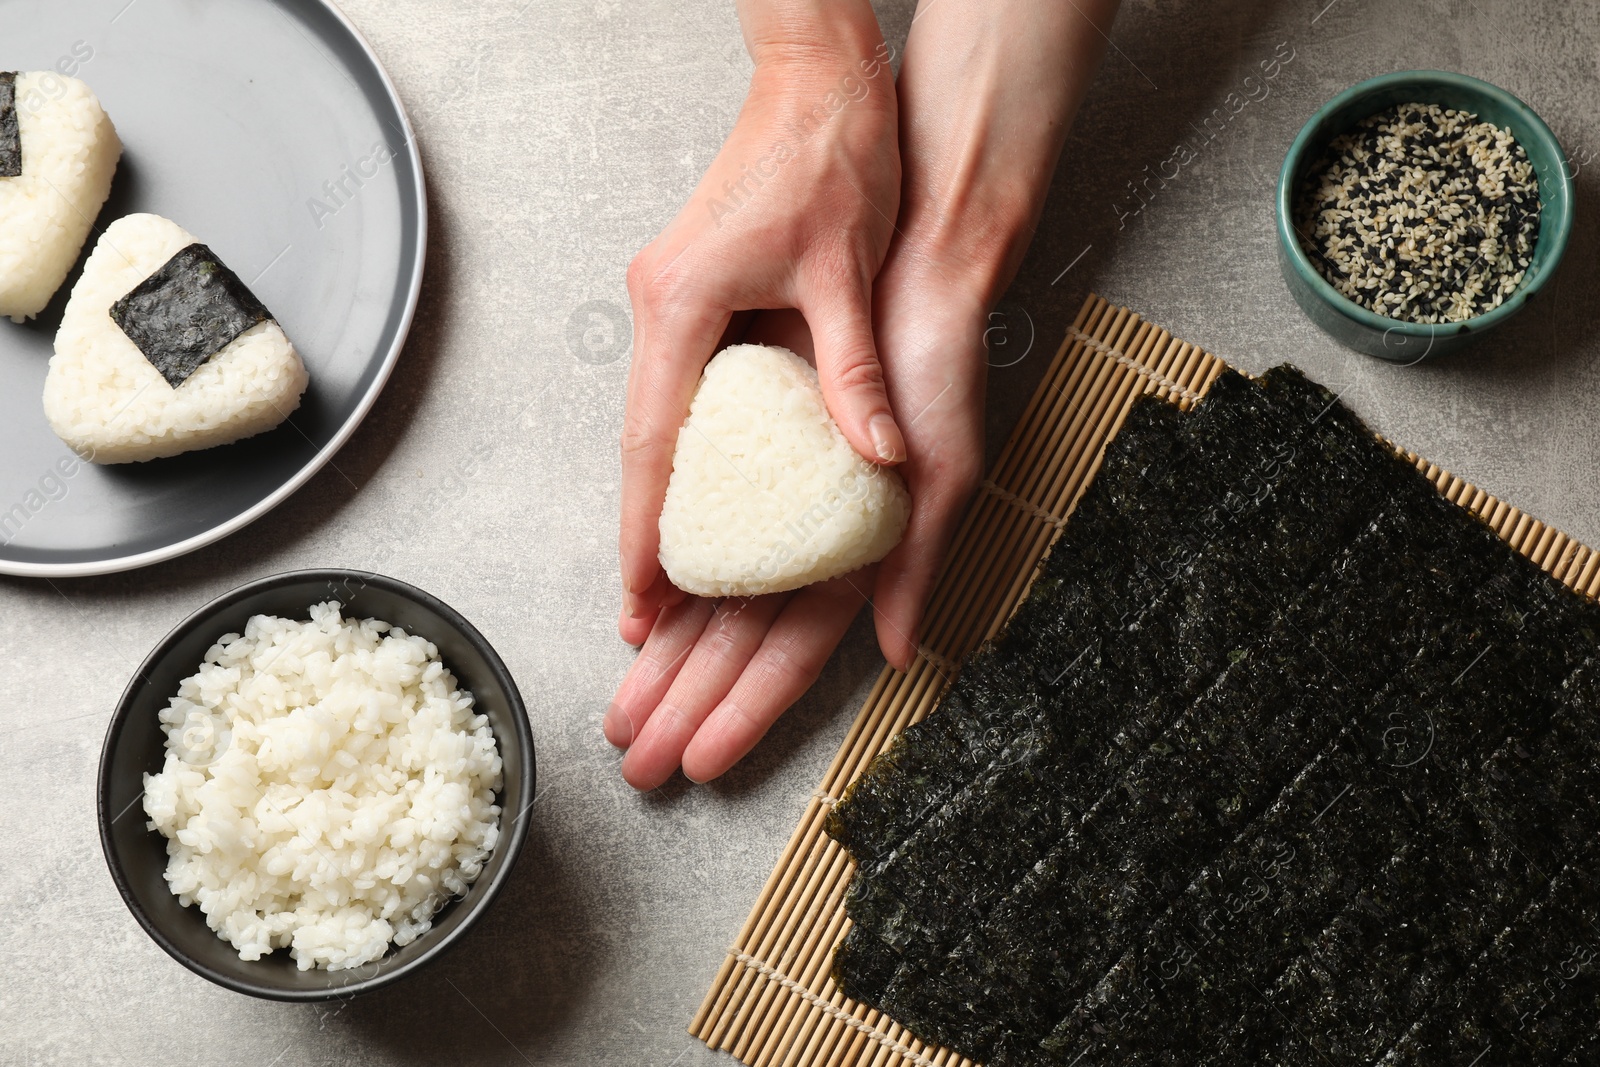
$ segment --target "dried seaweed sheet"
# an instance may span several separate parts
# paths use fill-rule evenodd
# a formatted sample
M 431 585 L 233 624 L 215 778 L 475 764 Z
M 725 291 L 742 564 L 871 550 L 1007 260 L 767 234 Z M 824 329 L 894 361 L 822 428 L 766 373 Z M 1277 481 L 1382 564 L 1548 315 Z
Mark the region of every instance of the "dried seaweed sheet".
M 194 243 L 178 251 L 157 271 L 112 305 L 110 316 L 174 390 L 182 385 L 193 373 L 245 331 L 272 316 L 247 286 L 203 244 Z
M 827 832 L 848 848 L 865 870 L 901 843 L 947 799 L 996 759 L 1005 742 L 1029 723 L 1017 710 L 1028 705 L 1025 679 L 1060 680 L 1112 621 L 1154 598 L 1149 567 L 1139 574 L 1139 560 L 1106 550 L 1125 542 L 1128 533 L 1120 506 L 1106 501 L 1133 498 L 1144 483 L 1170 488 L 1161 481 L 1188 466 L 1176 460 L 1182 416 L 1176 409 L 1151 397 L 1132 407 L 1125 425 L 1108 449 L 1103 466 L 1019 612 L 1024 620 L 1017 633 L 1028 631 L 1027 619 L 1051 621 L 1055 643 L 1031 642 L 1025 652 L 1018 639 L 1005 640 L 976 652 L 933 716 L 907 729 L 885 754 L 855 781 L 825 821 Z M 1155 530 L 1168 528 L 1175 507 L 1154 504 L 1143 517 Z M 1171 493 L 1157 492 L 1158 501 L 1172 501 Z
M 1600 902 L 1592 890 L 1594 864 L 1600 857 L 1592 847 L 1576 865 L 1565 868 L 1541 888 L 1542 893 L 1489 944 L 1463 979 L 1449 990 L 1431 1014 L 1412 1026 L 1382 1060 L 1383 1064 L 1552 1064 L 1593 1034 L 1600 975 Z M 1295 1048 L 1280 1063 L 1322 1062 Z M 1311 1046 L 1310 1039 L 1300 1038 L 1301 1046 Z
M 1258 384 L 1225 374 L 1195 416 L 1140 421 L 1148 437 L 1173 436 L 1166 450 L 1146 439 L 1139 460 L 1108 461 L 1002 642 L 978 657 L 911 745 L 892 748 L 839 808 L 829 827 L 864 862 L 849 895 L 854 928 L 835 965 L 842 987 L 928 1038 L 995 1063 L 1319 1062 L 1380 1054 L 1423 1012 L 1453 996 L 1484 946 L 1544 884 L 1561 812 L 1589 810 L 1571 794 L 1595 784 L 1570 765 L 1532 776 L 1519 762 L 1550 717 L 1557 685 L 1596 643 L 1596 614 L 1455 507 L 1377 443 L 1348 411 L 1293 371 L 1274 370 Z M 1285 695 L 1307 685 L 1322 698 L 1284 706 Z M 1240 989 L 1264 987 L 1274 1000 L 1251 1003 Z M 1578 1038 L 1547 1044 L 1551 1056 L 1568 1055 Z M 1482 768 L 1482 788 L 1463 796 L 1461 784 Z M 1130 619 L 1126 605 L 1166 588 Z M 1141 539 L 1142 526 L 1161 530 L 1162 546 Z M 1283 1012 L 1309 1026 L 1285 1030 Z
M 0 178 L 21 176 L 22 172 L 22 163 L 20 133 L 15 101 L 15 88 L 16 72 L 0 72 Z
M 1117 620 L 1135 616 L 1155 599 L 1161 587 L 1159 574 L 1137 555 L 1122 551 L 1134 530 L 1125 511 L 1130 501 L 1141 502 L 1140 520 L 1151 536 L 1160 537 L 1183 523 L 1176 486 L 1195 466 L 1181 455 L 1183 414 L 1150 396 L 1132 407 L 1124 426 L 1107 450 L 1103 466 L 1047 560 L 1009 634 L 974 655 L 933 716 L 909 729 L 851 787 L 826 820 L 828 833 L 847 847 L 864 870 L 897 847 L 947 799 L 998 758 L 1005 742 L 1029 724 L 1013 711 L 1029 682 L 1047 694 L 1076 666 L 1086 666 L 1085 657 Z M 909 801 L 901 767 L 928 783 L 916 801 Z M 1038 641 L 1027 636 L 1047 622 L 1051 630 Z M 971 720 L 958 725 L 947 722 L 954 714 Z
M 1343 449 L 1335 474 L 1356 486 L 1389 459 L 1355 418 L 1333 404 L 1333 396 L 1289 368 L 1268 373 L 1260 388 L 1232 371 L 1219 379 L 1198 416 L 1186 416 L 1153 397 L 1141 398 L 1108 448 L 1104 463 L 1000 645 L 977 653 L 953 692 L 979 693 L 985 686 L 976 674 L 1014 678 L 1019 670 L 1045 692 L 1057 686 L 1070 668 L 1088 667 L 1094 629 L 1136 629 L 1172 573 L 1205 533 L 1245 499 L 1285 482 L 1279 466 L 1301 434 L 1320 433 L 1322 450 Z M 828 832 L 843 843 L 870 874 L 873 861 L 898 846 L 933 809 L 995 757 L 992 746 L 960 756 L 934 723 L 947 712 L 945 708 L 906 732 L 880 765 L 868 769 L 827 819 Z M 1224 434 L 1209 424 L 1220 421 L 1237 431 L 1239 418 L 1229 419 L 1230 404 L 1258 420 L 1275 420 L 1280 431 L 1272 447 L 1259 446 L 1256 465 L 1243 467 L 1240 441 L 1274 440 L 1270 434 Z M 903 789 L 889 785 L 895 765 L 911 766 L 930 786 L 920 803 L 906 804 Z M 979 715 L 983 724 L 969 734 L 992 742 L 1004 733 Z M 898 794 L 879 798 L 882 787 Z
M 1353 790 L 1352 779 L 1369 765 L 1367 754 L 1347 735 L 1304 769 L 1267 814 L 1202 873 L 1042 1043 L 1045 1051 L 1059 1062 L 1085 1065 L 1158 1063 L 1176 1052 L 1193 1057 L 1218 1019 L 1225 1019 L 1251 994 L 1250 986 L 1262 973 L 1274 977 L 1300 952 L 1300 931 L 1321 928 L 1339 905 L 1357 892 L 1372 869 L 1391 855 L 1407 831 L 1406 820 L 1396 818 L 1391 797 Z
M 1357 474 L 1375 467 L 1380 472 L 1379 460 L 1392 466 L 1392 460 L 1379 451 L 1368 437 L 1352 434 L 1352 428 L 1359 430 L 1359 425 L 1347 421 L 1342 425 L 1338 418 L 1328 419 L 1322 428 L 1326 435 L 1335 436 L 1332 444 L 1326 441 L 1319 444 L 1322 449 L 1327 450 L 1340 444 L 1346 444 L 1344 462 L 1332 468 L 1346 474 L 1353 471 Z M 1131 731 L 1125 729 L 1120 746 L 1128 755 L 1137 753 L 1149 736 L 1150 730 L 1164 720 L 1170 720 L 1172 713 L 1182 707 L 1182 698 L 1187 696 L 1187 691 L 1178 691 L 1176 699 L 1171 699 L 1170 690 L 1164 694 L 1159 688 L 1156 692 L 1156 701 L 1149 710 L 1154 712 Z M 1238 396 L 1252 408 L 1257 424 L 1253 430 L 1258 431 L 1275 418 L 1282 419 L 1282 412 L 1262 403 L 1260 389 L 1235 377 L 1222 382 L 1216 403 L 1223 404 L 1227 399 L 1229 388 L 1235 389 Z M 1237 521 L 1239 511 L 1248 515 L 1253 508 L 1259 512 L 1259 502 L 1271 496 L 1260 492 L 1259 486 L 1253 486 L 1246 480 L 1240 480 L 1245 492 L 1234 489 L 1224 493 L 1226 506 L 1221 510 Z M 1310 395 L 1295 414 L 1308 429 L 1314 426 L 1316 417 L 1328 410 L 1328 398 L 1324 395 Z M 1234 469 L 1237 470 L 1237 449 L 1222 435 L 1211 433 L 1207 447 L 1212 449 L 1219 461 L 1234 457 Z M 869 910 L 858 907 L 854 914 L 859 923 L 866 914 L 866 923 L 893 930 L 898 922 L 908 914 L 904 909 L 886 913 L 888 917 L 877 923 Z M 1075 768 L 1104 769 L 1105 760 L 1095 760 L 1093 750 L 1082 753 L 1088 759 L 1071 759 L 1066 762 L 1065 770 L 1069 775 Z M 1031 765 L 1014 769 L 1013 777 L 1022 777 L 1036 784 L 1055 780 L 1062 775 L 1038 774 Z M 1132 647 L 1137 648 L 1172 646 L 1175 640 L 1169 635 L 1165 640 L 1140 642 L 1123 639 L 1116 642 L 1114 648 Z M 1013 866 L 1024 870 L 1032 855 L 1009 853 L 1005 858 L 1013 861 Z M 1291 393 L 1296 383 L 1305 381 L 1295 376 L 1280 376 L 1280 390 Z M 1133 673 L 1125 666 L 1113 663 L 1108 676 L 1114 679 L 1128 677 Z M 981 856 L 968 866 L 981 871 L 992 868 L 993 864 Z M 1283 450 L 1281 444 L 1272 447 L 1271 461 L 1274 467 L 1282 462 Z M 1192 639 L 1190 647 L 1208 651 L 1215 642 L 1201 639 Z M 1218 590 L 1223 597 L 1231 599 L 1234 587 L 1231 582 L 1224 581 Z M 1330 527 L 1325 513 L 1316 519 L 1316 530 L 1325 531 Z M 1005 877 L 993 878 L 991 883 L 1000 889 L 1009 883 Z M 1355 442 L 1354 446 L 1338 441 L 1336 435 L 1341 433 Z M 1029 840 L 1031 835 L 1025 833 L 1010 835 L 1010 840 Z M 1215 661 L 1201 661 L 1201 667 L 1214 670 L 1217 665 Z M 1074 710 L 1081 710 L 1083 702 L 1062 702 Z M 1257 559 L 1272 559 L 1272 553 L 1251 553 Z M 1029 745 L 1032 751 L 1045 752 L 1049 746 Z M 1296 478 L 1279 478 L 1280 482 L 1296 485 Z M 1252 530 L 1257 527 L 1235 522 L 1235 527 Z M 1021 807 L 1027 810 L 1038 810 L 1032 805 L 1024 803 Z M 868 884 L 866 878 L 858 881 L 857 886 Z M 1004 797 L 1006 792 L 994 790 L 999 796 Z M 1159 701 L 1164 697 L 1168 698 L 1165 706 Z M 1212 411 L 1226 410 L 1221 407 L 1212 407 Z M 932 848 L 933 852 L 938 853 L 940 848 Z M 1313 390 L 1302 390 L 1309 395 Z M 953 880 L 959 885 L 962 879 Z M 1013 634 L 1019 628 L 1013 626 Z
M 1565 811 L 1558 798 L 1565 795 L 1586 810 L 1600 794 L 1600 771 L 1583 758 L 1562 769 L 1561 758 L 1583 750 L 1569 720 L 1534 748 L 1526 737 L 1513 737 L 1478 771 L 1464 753 L 1460 774 L 1438 774 L 1420 761 L 1399 768 L 1373 759 L 1370 745 L 1346 743 L 1320 757 L 1263 822 L 1254 840 L 1242 840 L 1196 883 L 1043 1044 L 1059 1062 L 1144 1064 L 1180 1049 L 1192 1061 L 1232 1008 L 1273 982 L 1299 948 L 1299 932 L 1324 928 L 1330 903 L 1355 897 L 1351 879 L 1359 879 L 1404 839 L 1416 836 L 1422 817 L 1458 804 L 1463 782 L 1482 783 L 1483 793 L 1465 793 L 1474 814 L 1492 813 L 1488 835 L 1496 841 L 1486 862 L 1504 875 L 1487 883 L 1487 898 L 1473 901 L 1462 920 L 1494 924 L 1510 904 L 1496 896 L 1531 879 L 1541 881 L 1550 858 L 1539 846 L 1557 837 L 1546 811 Z M 1549 805 L 1508 802 L 1507 792 L 1522 797 L 1535 790 Z M 1568 819 L 1584 833 L 1600 837 L 1600 828 L 1588 819 Z M 1481 928 L 1461 935 L 1474 945 L 1494 931 Z
M 1260 631 L 1271 617 L 1275 602 L 1291 597 L 1304 572 L 1332 549 L 1379 497 L 1371 479 L 1350 476 L 1365 465 L 1346 448 L 1347 464 L 1328 464 L 1313 455 L 1297 456 L 1281 443 L 1258 448 L 1261 466 L 1242 465 L 1216 426 L 1200 422 L 1201 449 L 1235 457 L 1234 472 L 1201 526 L 1160 567 L 1170 574 L 1169 589 L 1151 608 L 1068 680 L 1069 690 L 1044 708 L 1064 713 L 1070 721 L 1040 725 L 1038 737 L 1018 737 L 996 762 L 998 771 L 980 778 L 966 793 L 979 801 L 977 810 L 957 799 L 916 834 L 880 870 L 868 867 L 852 888 L 849 911 L 854 921 L 904 948 L 919 928 L 938 928 L 942 900 L 984 907 L 970 891 L 1001 891 L 1041 853 L 1032 846 L 1038 827 L 1065 827 L 1128 760 L 1136 758 L 1157 730 L 1182 712 L 1192 694 L 1227 663 L 1242 636 Z M 1267 402 L 1262 388 L 1246 382 L 1231 394 L 1252 440 L 1294 417 Z M 897 878 L 893 869 L 921 866 L 964 840 L 972 843 L 960 863 L 944 863 L 937 884 L 930 886 Z M 1003 801 L 1006 811 L 1029 813 L 1029 826 L 1011 826 L 1010 842 L 973 832 L 995 822 L 994 801 Z M 1171 621 L 1164 633 L 1141 633 L 1150 617 Z M 1013 624 L 1007 636 L 1032 633 L 1026 616 Z M 1060 633 L 1046 617 L 1037 628 L 1047 641 Z M 906 888 L 931 900 L 906 900 L 896 892 Z M 1227 387 L 1216 403 L 1230 402 Z
M 1389 761 L 1411 745 L 1379 751 L 1384 760 L 1374 760 L 1370 736 L 1357 748 L 1333 753 L 1344 785 L 1330 814 L 1319 811 L 1315 833 L 1302 814 L 1294 837 L 1282 837 L 1283 815 L 1268 820 L 1261 838 L 1205 875 L 1059 1028 L 1044 1044 L 1061 1062 L 1144 1064 L 1181 1053 L 1185 1062 L 1198 1062 L 1203 1046 L 1229 1019 L 1229 1010 L 1272 980 L 1300 948 L 1293 931 L 1318 931 L 1330 903 L 1353 895 L 1338 885 L 1361 875 L 1388 846 L 1419 835 L 1418 815 L 1456 805 L 1462 784 L 1480 784 L 1485 793 L 1466 792 L 1476 811 L 1504 812 L 1485 835 L 1494 841 L 1471 874 L 1480 892 L 1456 918 L 1456 937 L 1467 947 L 1494 932 L 1489 929 L 1550 861 L 1540 847 L 1556 836 L 1542 810 L 1560 808 L 1560 798 L 1583 794 L 1600 775 L 1581 760 L 1562 774 L 1552 754 L 1547 768 L 1527 769 L 1526 736 L 1513 738 L 1479 771 L 1427 775 L 1423 765 L 1400 793 Z M 1569 759 L 1579 748 L 1575 738 L 1562 733 L 1552 744 Z M 1341 822 L 1354 812 L 1366 822 L 1363 833 L 1341 833 Z M 1289 881 L 1278 856 L 1299 858 L 1308 852 L 1314 860 L 1288 866 Z M 1293 889 L 1294 871 L 1310 877 L 1310 892 Z M 1473 740 L 1478 750 L 1500 731 L 1496 728 Z M 1327 1021 L 1311 1024 L 1323 1036 L 1332 1029 Z M 1434 763 L 1446 763 L 1447 738 Z M 1339 848 L 1326 849 L 1325 833 L 1331 833 Z M 1497 877 L 1482 880 L 1485 869 L 1497 870 Z M 1549 635 L 1527 635 L 1530 641 L 1549 640 Z M 1323 776 L 1323 796 L 1334 785 Z M 1485 663 L 1491 673 L 1503 664 Z M 1390 716 L 1379 708 L 1379 722 Z
M 1455 795 L 1443 817 L 1420 825 L 1386 870 L 1309 944 L 1313 945 L 1220 1044 L 1220 1062 L 1252 1062 L 1263 1057 L 1286 1063 L 1371 1057 L 1454 979 L 1482 944 L 1544 877 L 1521 845 L 1534 827 L 1502 819 L 1498 825 L 1460 796 L 1465 783 L 1475 780 L 1480 761 L 1513 736 L 1543 731 L 1555 704 L 1549 678 L 1564 676 L 1577 652 L 1552 642 L 1545 628 L 1560 621 L 1548 616 L 1520 616 L 1521 628 L 1488 645 L 1471 671 L 1411 699 L 1386 701 L 1363 718 L 1362 741 L 1377 774 L 1394 773 L 1436 779 L 1436 792 Z M 1516 693 L 1519 683 L 1543 674 L 1546 691 Z M 1383 736 L 1398 722 L 1408 737 L 1398 745 Z
M 1600 749 L 1578 728 L 1569 708 L 1560 713 L 1542 738 L 1513 740 L 1486 769 L 1487 790 L 1469 790 L 1467 801 L 1511 841 L 1534 869 L 1546 868 L 1554 878 L 1541 899 L 1531 905 L 1481 952 L 1459 984 L 1446 991 L 1388 1052 L 1384 1064 L 1466 1063 L 1488 1049 L 1497 1049 L 1496 1062 L 1550 1063 L 1594 1031 L 1594 1010 L 1600 1000 L 1600 928 L 1596 928 L 1593 870 L 1600 865 Z M 1586 873 L 1581 887 L 1571 880 L 1579 868 Z M 1566 955 L 1552 962 L 1551 953 L 1560 954 L 1564 942 Z
M 1202 840 L 1195 840 L 1201 825 L 1191 822 L 1178 837 L 1168 824 L 1152 821 L 1146 809 L 1140 822 L 1160 831 L 1139 848 L 1119 836 L 1068 845 L 1082 860 L 1052 855 L 991 918 L 978 922 L 972 940 L 950 959 L 894 983 L 884 1003 L 897 1018 L 907 1000 L 974 999 L 985 1007 L 955 1041 L 961 1050 L 986 1056 L 1005 1027 L 1034 1042 L 1044 1037 L 1084 991 L 1196 872 L 1202 859 L 1227 842 L 1239 821 L 1214 820 Z M 1354 708 L 1369 706 L 1390 672 L 1417 656 L 1432 634 L 1414 627 L 1373 651 L 1338 639 L 1382 609 L 1410 618 L 1436 617 L 1449 609 L 1450 586 L 1417 579 L 1430 571 L 1395 545 L 1398 533 L 1409 530 L 1411 550 L 1421 549 L 1423 560 L 1446 558 L 1455 547 L 1442 528 L 1434 540 L 1396 515 L 1380 519 L 1351 546 L 1328 586 L 1307 597 L 1260 662 L 1278 661 L 1277 671 L 1247 669 L 1240 676 L 1256 684 L 1255 707 L 1262 712 L 1280 706 L 1280 723 L 1265 717 L 1239 720 L 1240 730 L 1263 735 L 1254 746 L 1231 738 L 1240 758 L 1219 781 L 1234 788 L 1212 795 L 1214 803 L 1239 797 L 1247 775 L 1256 776 L 1248 800 L 1239 799 L 1243 817 L 1267 804 Z M 1171 797 L 1204 797 L 1190 781 L 1165 786 Z M 1229 765 L 1229 752 L 1211 753 L 1222 770 Z M 956 992 L 974 987 L 986 989 L 983 999 Z M 1199 727 L 1212 719 L 1195 715 L 1186 726 Z M 1154 788 L 1147 777 L 1140 792 L 1148 797 Z

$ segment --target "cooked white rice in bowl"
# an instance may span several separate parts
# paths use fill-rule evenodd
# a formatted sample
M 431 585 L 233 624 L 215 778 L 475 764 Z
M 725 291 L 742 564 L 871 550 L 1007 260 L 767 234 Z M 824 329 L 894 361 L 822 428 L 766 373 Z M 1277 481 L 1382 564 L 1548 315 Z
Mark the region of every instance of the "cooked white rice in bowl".
M 167 738 L 163 769 L 145 776 L 144 808 L 152 826 L 167 838 L 167 883 L 182 904 L 198 904 L 209 926 L 249 961 L 286 947 L 300 969 L 349 969 L 381 958 L 392 944 L 404 946 L 429 930 L 436 911 L 476 880 L 498 840 L 502 759 L 488 722 L 442 662 L 434 644 L 381 621 L 343 619 L 337 600 L 312 607 L 307 623 L 256 614 L 241 634 L 224 634 L 160 715 Z

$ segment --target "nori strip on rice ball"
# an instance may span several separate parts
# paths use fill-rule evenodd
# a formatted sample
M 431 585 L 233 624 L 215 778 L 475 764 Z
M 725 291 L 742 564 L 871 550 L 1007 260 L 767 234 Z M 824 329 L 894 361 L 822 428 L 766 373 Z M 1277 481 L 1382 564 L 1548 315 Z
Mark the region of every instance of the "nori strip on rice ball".
M 17 177 L 22 174 L 22 162 L 20 132 L 15 100 L 15 90 L 16 72 L 0 71 L 0 178 Z
M 272 316 L 249 288 L 204 245 L 196 242 L 178 251 L 159 269 L 111 306 L 110 316 L 174 390 L 183 384 L 192 374 L 244 332 Z

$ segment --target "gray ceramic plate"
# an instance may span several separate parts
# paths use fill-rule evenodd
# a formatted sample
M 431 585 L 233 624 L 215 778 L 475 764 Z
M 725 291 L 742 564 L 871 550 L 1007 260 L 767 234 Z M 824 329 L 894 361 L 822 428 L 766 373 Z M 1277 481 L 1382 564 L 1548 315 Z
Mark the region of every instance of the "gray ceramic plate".
M 420 161 L 403 106 L 366 42 L 337 9 L 322 0 L 0 0 L 0 69 L 74 72 L 96 92 L 124 141 L 124 156 L 94 236 L 123 214 L 146 210 L 171 218 L 211 246 L 255 291 L 296 343 L 312 379 L 301 408 L 283 426 L 245 442 L 147 463 L 104 467 L 78 463 L 48 427 L 40 405 L 53 336 L 77 269 L 44 313 L 23 326 L 0 317 L 0 574 L 83 575 L 130 569 L 180 555 L 238 530 L 287 498 L 345 443 L 376 398 L 401 350 L 419 292 L 426 239 L 426 206 Z

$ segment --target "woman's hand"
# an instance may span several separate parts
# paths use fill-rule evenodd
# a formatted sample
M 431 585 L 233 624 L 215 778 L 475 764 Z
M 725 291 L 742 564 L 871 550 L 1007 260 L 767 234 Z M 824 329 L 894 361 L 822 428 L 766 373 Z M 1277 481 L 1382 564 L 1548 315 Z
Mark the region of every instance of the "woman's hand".
M 904 460 L 907 448 L 890 408 L 871 327 L 871 286 L 890 244 L 900 185 L 895 88 L 880 33 L 869 5 L 861 0 L 818 0 L 777 4 L 745 0 L 740 16 L 755 65 L 750 91 L 735 127 L 690 200 L 663 232 L 634 258 L 627 275 L 636 324 L 623 436 L 621 547 L 623 602 L 619 631 L 633 645 L 645 641 L 661 608 L 682 601 L 658 565 L 658 528 L 676 440 L 700 375 L 737 311 L 767 308 L 798 308 L 815 339 L 816 361 L 827 406 L 853 447 L 872 462 L 891 464 Z M 627 737 L 629 726 L 609 724 L 608 734 Z
M 976 479 L 982 456 L 983 313 L 976 294 L 957 291 L 939 276 L 925 277 L 928 261 L 899 238 L 878 283 L 875 324 L 886 377 L 911 454 L 901 470 L 913 495 L 912 519 L 905 537 L 884 563 L 790 593 L 716 601 L 692 596 L 662 609 L 604 722 L 608 739 L 628 751 L 621 770 L 635 788 L 653 789 L 680 768 L 693 781 L 717 778 L 745 755 L 814 681 L 862 605 L 875 596 L 879 640 L 891 662 L 905 668 L 916 650 L 915 630 L 950 537 Z M 762 312 L 752 323 L 745 341 L 783 345 L 810 359 L 813 347 L 803 319 L 792 312 Z
M 873 288 L 872 323 L 882 380 L 852 379 L 864 401 L 841 397 L 832 331 L 811 289 L 794 289 L 794 301 L 721 301 L 719 307 L 799 307 L 801 311 L 757 315 L 749 340 L 781 344 L 808 355 L 812 336 L 828 406 L 852 443 L 868 457 L 861 418 L 886 388 L 897 425 L 896 441 L 914 508 L 905 538 L 880 565 L 787 594 L 717 602 L 670 593 L 656 565 L 656 523 L 671 462 L 671 440 L 650 466 L 635 460 L 632 493 L 625 461 L 624 578 L 651 584 L 635 588 L 643 610 L 622 620 L 624 637 L 648 640 L 605 717 L 606 736 L 628 752 L 622 770 L 630 784 L 645 790 L 664 783 L 679 766 L 696 782 L 719 776 L 744 755 L 813 681 L 869 593 L 874 597 L 878 639 L 890 663 L 904 669 L 915 655 L 922 616 L 953 533 L 982 468 L 986 313 L 1009 283 L 1032 235 L 1063 139 L 1104 48 L 1118 0 L 992 0 L 946 4 L 925 0 L 914 21 L 900 83 L 900 135 L 905 164 L 903 191 L 857 184 L 854 206 L 826 205 L 887 238 L 889 219 L 898 218 L 892 245 Z M 700 367 L 728 320 L 725 314 L 696 327 L 693 372 L 639 368 L 630 382 L 630 420 L 642 390 L 659 377 L 682 388 L 678 401 L 649 409 L 676 432 Z M 766 248 L 717 246 L 734 259 L 750 254 L 765 263 Z M 649 566 L 628 551 L 648 540 Z M 859 328 L 859 307 L 838 318 Z M 636 290 L 636 322 L 646 322 Z

